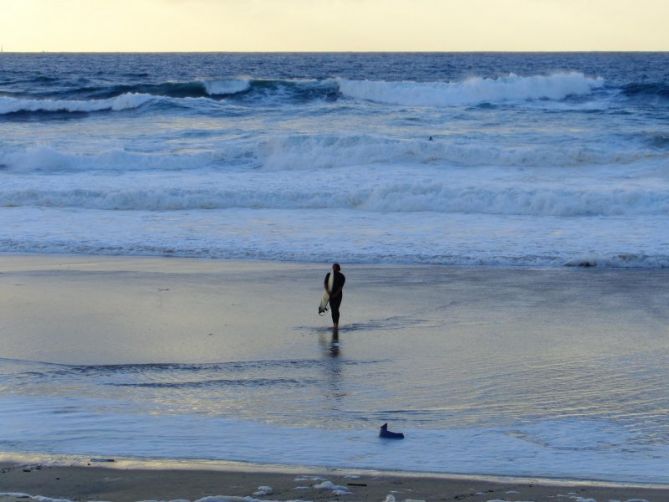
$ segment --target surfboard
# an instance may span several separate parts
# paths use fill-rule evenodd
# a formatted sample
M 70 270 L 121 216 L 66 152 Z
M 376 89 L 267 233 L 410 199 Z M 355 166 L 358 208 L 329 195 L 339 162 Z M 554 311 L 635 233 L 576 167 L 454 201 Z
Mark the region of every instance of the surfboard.
M 319 307 L 318 311 L 320 315 L 327 311 L 327 306 L 329 301 L 330 293 L 333 289 L 334 285 L 334 273 L 332 270 L 329 274 L 327 288 L 322 297 Z
M 318 309 L 319 314 L 323 315 L 322 314 L 327 311 L 327 307 L 329 302 L 329 294 L 326 290 L 323 295 Z

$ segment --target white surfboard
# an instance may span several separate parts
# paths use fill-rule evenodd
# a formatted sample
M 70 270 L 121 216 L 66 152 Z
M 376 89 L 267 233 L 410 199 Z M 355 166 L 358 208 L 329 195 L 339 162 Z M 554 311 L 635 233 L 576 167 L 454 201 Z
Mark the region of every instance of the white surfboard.
M 329 294 L 326 290 L 323 295 L 318 309 L 319 314 L 323 315 L 322 314 L 327 311 L 327 307 L 329 300 Z
M 327 289 L 323 294 L 319 307 L 318 311 L 321 315 L 327 311 L 327 307 L 329 300 L 330 296 L 330 292 L 332 292 L 334 285 L 334 271 L 331 271 L 329 275 Z

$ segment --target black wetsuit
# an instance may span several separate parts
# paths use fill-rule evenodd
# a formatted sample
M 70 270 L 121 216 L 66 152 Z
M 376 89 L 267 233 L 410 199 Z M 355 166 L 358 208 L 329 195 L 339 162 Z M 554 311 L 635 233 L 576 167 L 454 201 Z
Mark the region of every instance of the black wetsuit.
M 328 285 L 330 273 L 326 274 L 324 281 L 324 286 L 330 293 L 334 292 L 339 292 L 334 296 L 331 294 L 329 301 L 333 323 L 338 325 L 340 314 L 339 310 L 343 296 L 343 289 L 346 279 L 342 273 L 338 272 L 334 272 L 335 274 L 333 284 L 333 288 L 331 292 L 328 289 Z

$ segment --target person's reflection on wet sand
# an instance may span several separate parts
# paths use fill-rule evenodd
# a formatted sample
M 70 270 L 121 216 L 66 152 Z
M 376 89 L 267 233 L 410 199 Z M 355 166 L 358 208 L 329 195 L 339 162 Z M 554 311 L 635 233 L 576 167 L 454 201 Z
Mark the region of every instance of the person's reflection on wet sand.
M 340 347 L 338 330 L 332 330 L 332 337 L 328 340 L 325 334 L 320 334 L 319 339 L 319 343 L 330 357 L 338 357 L 340 354 Z
M 333 328 L 332 337 L 330 345 L 330 353 L 332 357 L 338 357 L 340 352 L 339 339 L 338 330 L 337 328 Z
M 333 332 L 331 339 L 321 332 L 319 339 L 319 343 L 323 349 L 323 367 L 327 383 L 325 396 L 330 403 L 331 411 L 338 411 L 342 400 L 347 395 L 342 388 L 343 366 L 344 363 L 340 357 L 340 347 L 338 339 L 338 332 Z

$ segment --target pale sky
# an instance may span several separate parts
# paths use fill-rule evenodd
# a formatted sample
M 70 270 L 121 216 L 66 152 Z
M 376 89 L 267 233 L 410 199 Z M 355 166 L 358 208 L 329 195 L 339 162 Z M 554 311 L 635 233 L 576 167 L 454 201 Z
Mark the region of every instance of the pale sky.
M 482 51 L 669 50 L 669 0 L 0 0 L 0 43 L 6 51 L 354 51 Z

